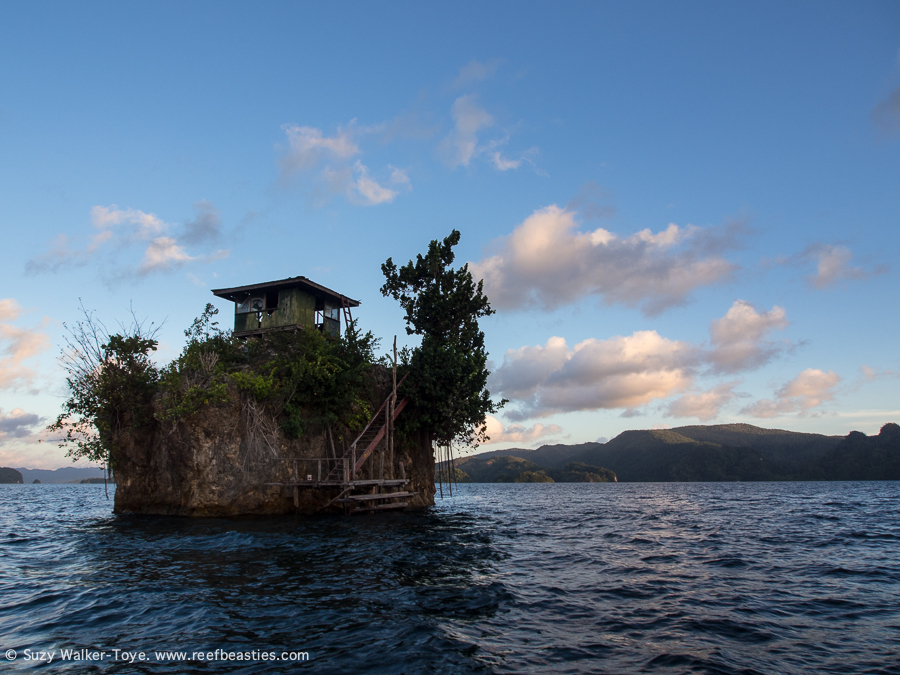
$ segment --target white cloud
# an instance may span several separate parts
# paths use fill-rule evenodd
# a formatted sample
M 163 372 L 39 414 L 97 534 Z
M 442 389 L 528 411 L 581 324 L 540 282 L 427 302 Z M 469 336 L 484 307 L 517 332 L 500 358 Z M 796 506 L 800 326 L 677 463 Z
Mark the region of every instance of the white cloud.
M 786 342 L 776 344 L 767 339 L 771 331 L 787 326 L 785 311 L 777 306 L 768 312 L 759 312 L 748 303 L 737 300 L 723 317 L 710 322 L 710 344 L 700 344 L 668 339 L 653 331 L 638 331 L 629 336 L 618 336 L 604 340 L 588 339 L 570 348 L 563 337 L 551 337 L 546 344 L 507 350 L 502 364 L 491 376 L 490 389 L 518 404 L 519 408 L 506 414 L 512 419 L 519 420 L 570 411 L 623 408 L 622 417 L 641 416 L 640 407 L 679 394 L 683 395 L 668 405 L 668 416 L 695 416 L 705 421 L 716 417 L 722 407 L 739 395 L 733 392 L 739 381 L 726 382 L 706 391 L 693 391 L 696 378 L 704 374 L 734 373 L 759 368 L 793 345 Z
M 727 247 L 724 238 L 717 240 L 716 233 L 693 226 L 682 228 L 672 223 L 663 231 L 654 234 L 649 228 L 624 238 L 602 228 L 587 232 L 578 231 L 575 212 L 552 205 L 536 211 L 505 237 L 499 239 L 492 244 L 495 254 L 470 265 L 473 275 L 485 280 L 485 291 L 497 309 L 518 309 L 535 306 L 550 310 L 572 303 L 585 295 L 596 295 L 609 304 L 616 303 L 640 307 L 646 314 L 655 315 L 672 306 L 684 304 L 696 288 L 726 280 L 738 267 L 717 254 L 717 249 Z
M 494 118 L 488 113 L 477 105 L 475 94 L 469 94 L 457 98 L 452 106 L 451 115 L 454 121 L 454 131 L 441 143 L 441 151 L 447 164 L 452 168 L 460 166 L 468 166 L 474 156 L 480 152 L 478 144 L 478 132 L 495 124 Z
M 367 206 L 392 202 L 399 192 L 384 186 L 371 176 L 368 167 L 357 157 L 362 151 L 353 136 L 384 132 L 384 125 L 366 128 L 357 127 L 354 119 L 348 128 L 339 128 L 335 136 L 327 138 L 319 128 L 291 125 L 282 126 L 288 138 L 288 148 L 281 159 L 282 180 L 286 180 L 296 173 L 305 173 L 311 176 L 313 194 L 320 205 L 325 203 L 335 195 L 343 195 L 350 203 Z M 409 177 L 404 171 L 389 165 L 391 182 L 411 190 Z
M 672 401 L 667 407 L 665 417 L 695 417 L 704 422 L 715 419 L 719 414 L 722 408 L 739 395 L 733 391 L 740 381 L 730 381 L 717 386 L 707 391 L 686 394 Z
M 842 379 L 832 371 L 826 371 L 809 368 L 800 373 L 797 377 L 788 382 L 775 392 L 775 399 L 763 399 L 745 408 L 740 412 L 760 418 L 769 418 L 790 413 L 804 413 L 834 399 L 834 388 Z
M 98 232 L 89 239 L 89 243 L 83 248 L 72 247 L 66 235 L 59 235 L 52 241 L 48 251 L 26 262 L 26 273 L 54 272 L 65 266 L 82 266 L 93 263 L 105 252 L 115 258 L 101 267 L 110 279 L 118 280 L 128 276 L 142 276 L 154 272 L 166 271 L 190 262 L 207 262 L 228 256 L 227 249 L 204 255 L 189 255 L 183 245 L 210 243 L 220 238 L 221 223 L 218 211 L 212 203 L 204 200 L 194 204 L 195 216 L 180 228 L 166 222 L 155 214 L 131 208 L 121 210 L 117 205 L 95 206 L 90 211 L 92 224 Z M 118 263 L 123 257 L 122 250 L 135 246 L 143 246 L 143 258 L 140 266 L 132 267 Z M 117 249 L 113 255 L 110 247 Z
M 534 147 L 521 153 L 517 159 L 512 159 L 503 156 L 502 151 L 495 151 L 490 154 L 491 164 L 499 171 L 517 170 L 524 164 L 529 164 L 538 175 L 547 176 L 546 172 L 538 168 L 533 158 L 539 154 L 539 150 Z M 492 143 L 492 148 L 502 143 Z M 508 140 L 508 136 L 503 142 L 504 143 Z
M 452 83 L 452 87 L 457 89 L 462 88 L 487 79 L 494 76 L 502 60 L 498 59 L 492 59 L 482 63 L 474 59 L 467 64 L 459 69 L 459 73 Z
M 42 420 L 38 415 L 26 412 L 20 408 L 12 409 L 11 414 L 5 415 L 0 409 L 0 444 L 3 444 L 12 439 L 20 439 L 32 436 L 34 427 L 40 425 Z
M 851 266 L 852 252 L 847 248 L 842 246 L 816 245 L 808 249 L 809 255 L 817 259 L 817 268 L 816 273 L 808 276 L 807 280 L 810 285 L 819 289 L 827 288 L 842 280 L 857 280 L 866 278 L 869 274 L 861 268 Z
M 391 176 L 391 182 L 397 185 L 406 187 L 409 190 L 411 186 L 409 177 L 406 171 L 398 168 L 389 166 L 392 171 Z
M 123 224 L 127 226 L 127 235 L 140 239 L 146 239 L 157 236 L 167 230 L 169 226 L 155 214 L 149 213 L 134 209 L 120 209 L 114 204 L 109 206 L 94 206 L 91 210 L 91 219 L 94 226 L 101 230 L 109 231 Z
M 810 263 L 815 263 L 816 270 L 804 278 L 811 288 L 823 290 L 845 281 L 863 280 L 883 273 L 888 269 L 888 265 L 877 265 L 868 269 L 852 264 L 853 254 L 847 246 L 815 243 L 793 256 L 777 258 L 768 262 L 769 265 L 782 265 L 798 267 L 808 267 Z
M 541 438 L 562 433 L 562 428 L 555 424 L 545 425 L 538 423 L 528 428 L 518 425 L 504 426 L 495 416 L 487 415 L 486 420 L 487 434 L 490 440 L 485 445 L 514 442 L 519 443 L 530 443 Z
M 688 343 L 665 339 L 654 331 L 638 331 L 629 336 L 618 336 L 605 340 L 587 339 L 569 349 L 563 337 L 553 337 L 543 346 L 533 346 L 507 351 L 502 366 L 491 376 L 490 389 L 520 404 L 520 408 L 506 414 L 509 418 L 518 420 L 564 412 L 616 408 L 633 408 L 687 389 L 693 384 L 692 372 L 697 363 L 698 350 Z
M 177 244 L 175 239 L 170 237 L 158 237 L 151 241 L 146 249 L 143 261 L 139 269 L 141 274 L 162 270 L 167 270 L 185 263 L 195 260 Z
M 282 170 L 287 173 L 298 170 L 305 170 L 314 168 L 323 160 L 335 158 L 340 159 L 349 159 L 356 155 L 360 152 L 358 145 L 352 139 L 352 129 L 338 128 L 336 135 L 331 137 L 326 137 L 320 129 L 312 127 L 292 125 L 282 125 L 288 140 L 288 148 L 281 160 Z
M 50 346 L 49 337 L 39 327 L 23 328 L 14 324 L 21 316 L 23 310 L 14 299 L 0 300 L 0 388 L 7 389 L 32 388 L 37 374 L 23 363 L 46 351 Z M 44 326 L 48 323 L 45 318 Z
M 885 369 L 879 369 L 873 368 L 867 365 L 861 365 L 860 370 L 865 380 L 869 382 L 885 378 L 889 378 L 900 377 L 900 373 Z
M 710 322 L 711 350 L 708 358 L 715 372 L 731 373 L 754 368 L 764 365 L 786 348 L 786 344 L 776 344 L 766 339 L 771 331 L 785 329 L 788 324 L 784 308 L 776 306 L 768 312 L 759 312 L 749 303 L 738 299 L 732 306 L 723 318 Z
M 491 156 L 491 161 L 497 170 L 504 171 L 518 169 L 524 161 L 524 159 L 513 160 L 505 158 L 502 156 L 501 152 L 494 152 Z
M 352 195 L 366 205 L 374 205 L 384 203 L 390 203 L 397 196 L 398 192 L 379 185 L 376 181 L 369 177 L 368 170 L 361 162 L 357 161 L 354 168 L 357 174 L 356 180 L 351 183 Z

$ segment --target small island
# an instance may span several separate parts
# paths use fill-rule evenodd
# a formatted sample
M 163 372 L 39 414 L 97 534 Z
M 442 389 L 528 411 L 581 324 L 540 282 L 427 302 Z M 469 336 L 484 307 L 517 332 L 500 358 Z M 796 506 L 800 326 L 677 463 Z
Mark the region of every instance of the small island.
M 467 268 L 452 268 L 459 232 L 454 230 L 444 241 L 432 241 L 427 253 L 399 268 L 389 258 L 382 266 L 385 282 L 380 292 L 397 300 L 406 312 L 407 334 L 420 336 L 420 345 L 378 357 L 379 339 L 360 330 L 351 312 L 360 302 L 302 276 L 212 291 L 234 307 L 234 330 L 219 329 L 216 308 L 210 303 L 185 333 L 187 340 L 180 357 L 160 368 L 149 356 L 157 347 L 156 335 L 139 323 L 112 335 L 88 311 L 73 329 L 64 356 L 71 394 L 52 429 L 61 433 L 71 456 L 105 464 L 116 477 L 115 512 L 199 516 L 265 515 L 326 512 L 363 513 L 429 506 L 435 502 L 435 448 L 450 456 L 455 445 L 475 446 L 486 439 L 485 416 L 500 409 L 485 388 L 487 354 L 477 320 L 494 312 Z

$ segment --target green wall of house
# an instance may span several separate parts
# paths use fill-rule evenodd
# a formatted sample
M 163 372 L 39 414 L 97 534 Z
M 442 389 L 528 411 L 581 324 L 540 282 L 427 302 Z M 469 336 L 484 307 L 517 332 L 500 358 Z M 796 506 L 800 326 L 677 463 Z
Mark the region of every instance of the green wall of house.
M 236 332 L 289 325 L 298 325 L 312 327 L 315 323 L 315 298 L 297 287 L 278 290 L 278 308 L 269 315 L 267 311 L 262 312 L 262 321 L 261 326 L 255 312 L 235 314 L 235 322 L 234 331 Z

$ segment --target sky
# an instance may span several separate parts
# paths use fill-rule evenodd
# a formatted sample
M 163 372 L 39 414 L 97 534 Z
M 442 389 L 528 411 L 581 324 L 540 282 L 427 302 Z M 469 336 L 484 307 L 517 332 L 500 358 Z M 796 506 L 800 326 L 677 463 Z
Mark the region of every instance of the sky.
M 410 344 L 398 304 L 379 293 L 385 259 L 403 263 L 458 228 L 457 261 L 483 280 L 496 314 L 482 321 L 491 364 L 490 392 L 510 402 L 487 422 L 492 441 L 478 450 L 603 441 L 630 429 L 733 423 L 829 434 L 876 433 L 885 422 L 900 422 L 900 263 L 900 2 L 499 2 L 194 3 L 0 3 L 0 225 L 6 262 L 0 270 L 0 466 L 54 468 L 71 464 L 46 430 L 67 396 L 59 359 L 67 331 L 87 308 L 111 330 L 135 317 L 159 327 L 158 361 L 165 364 L 181 351 L 184 329 L 213 301 L 223 327 L 231 326 L 233 307 L 209 290 L 302 275 L 362 302 L 354 316 L 383 343 Z

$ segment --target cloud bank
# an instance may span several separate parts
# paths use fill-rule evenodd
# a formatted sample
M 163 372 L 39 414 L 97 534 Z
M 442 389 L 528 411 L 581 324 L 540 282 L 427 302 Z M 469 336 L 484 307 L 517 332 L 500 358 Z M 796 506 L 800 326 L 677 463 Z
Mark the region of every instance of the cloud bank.
M 185 246 L 211 246 L 220 241 L 222 228 L 218 210 L 209 201 L 200 201 L 193 205 L 195 216 L 179 227 L 164 221 L 155 214 L 131 208 L 123 209 L 114 204 L 107 206 L 94 206 L 90 213 L 94 233 L 83 246 L 71 242 L 66 235 L 60 234 L 50 244 L 48 251 L 26 262 L 26 274 L 54 272 L 66 267 L 77 267 L 95 263 L 105 254 L 107 262 L 102 266 L 111 278 L 142 277 L 153 273 L 170 271 L 191 263 L 205 263 L 228 256 L 228 250 L 219 250 L 193 255 L 188 254 Z M 116 264 L 125 250 L 143 248 L 141 263 L 135 267 L 127 267 Z
M 817 369 L 808 368 L 777 390 L 774 399 L 763 399 L 745 408 L 740 412 L 759 418 L 769 418 L 791 413 L 805 413 L 834 398 L 834 389 L 842 379 L 832 371 L 824 371 Z
M 0 409 L 0 445 L 5 444 L 8 440 L 23 439 L 31 436 L 37 426 L 41 424 L 42 420 L 38 415 L 26 412 L 20 408 L 12 409 L 10 414 L 6 415 Z
M 570 304 L 587 295 L 595 296 L 605 303 L 638 307 L 647 315 L 656 315 L 671 307 L 686 304 L 695 289 L 727 281 L 738 267 L 720 254 L 726 249 L 734 247 L 735 234 L 742 226 L 739 222 L 718 230 L 672 224 L 655 234 L 649 228 L 624 238 L 603 228 L 585 232 L 579 230 L 575 211 L 552 205 L 536 211 L 506 236 L 492 243 L 494 254 L 470 265 L 473 276 L 484 279 L 486 292 L 497 309 L 522 309 L 532 307 L 551 310 Z
M 383 131 L 383 127 L 361 128 L 353 120 L 347 128 L 338 127 L 335 136 L 325 136 L 322 130 L 314 127 L 293 125 L 282 125 L 288 144 L 280 159 L 281 182 L 288 186 L 298 179 L 311 181 L 313 196 L 317 202 L 324 203 L 336 195 L 343 195 L 352 205 L 371 206 L 392 202 L 400 193 L 400 189 L 412 189 L 407 173 L 390 165 L 384 170 L 391 173 L 385 182 L 393 185 L 393 189 L 379 182 L 370 175 L 370 170 L 358 157 L 362 153 L 357 137 Z
M 489 440 L 485 445 L 514 442 L 519 443 L 531 443 L 544 437 L 562 434 L 562 429 L 557 425 L 545 425 L 538 423 L 528 428 L 518 425 L 504 426 L 496 417 L 489 415 L 486 418 L 487 433 Z
M 518 407 L 505 413 L 508 418 L 518 421 L 566 412 L 623 408 L 628 416 L 636 415 L 640 406 L 681 394 L 667 409 L 669 416 L 693 416 L 704 420 L 715 419 L 722 407 L 735 399 L 738 379 L 703 392 L 694 391 L 697 377 L 704 374 L 732 374 L 757 369 L 793 348 L 792 342 L 770 340 L 772 331 L 782 330 L 788 325 L 784 310 L 776 306 L 768 311 L 759 311 L 745 301 L 737 300 L 723 317 L 710 322 L 710 343 L 698 344 L 665 338 L 654 331 L 639 331 L 627 336 L 617 336 L 603 340 L 589 338 L 570 348 L 563 337 L 551 337 L 546 344 L 507 350 L 502 364 L 491 376 L 490 389 L 514 402 Z
M 40 327 L 23 328 L 14 324 L 22 316 L 22 309 L 13 298 L 0 300 L 0 389 L 24 389 L 33 391 L 35 387 L 36 372 L 24 363 L 50 348 L 50 338 L 41 330 L 47 321 Z

